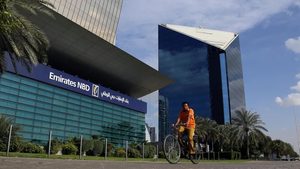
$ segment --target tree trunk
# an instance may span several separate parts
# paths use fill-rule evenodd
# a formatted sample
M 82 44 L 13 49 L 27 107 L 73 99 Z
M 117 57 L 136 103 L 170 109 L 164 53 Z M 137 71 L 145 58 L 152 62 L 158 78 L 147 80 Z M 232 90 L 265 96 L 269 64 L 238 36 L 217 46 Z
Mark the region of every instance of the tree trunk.
M 247 132 L 247 139 L 246 137 L 247 141 L 247 157 L 249 160 L 250 155 L 249 150 L 249 132 Z
M 214 152 L 214 140 L 212 138 L 212 152 Z

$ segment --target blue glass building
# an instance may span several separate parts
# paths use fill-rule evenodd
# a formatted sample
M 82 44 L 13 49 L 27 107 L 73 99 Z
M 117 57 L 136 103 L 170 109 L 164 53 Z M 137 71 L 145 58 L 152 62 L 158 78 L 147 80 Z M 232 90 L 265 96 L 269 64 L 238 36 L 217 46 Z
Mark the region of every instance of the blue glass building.
M 206 29 L 172 25 L 159 25 L 159 71 L 174 80 L 175 82 L 168 86 L 159 90 L 160 99 L 159 106 L 159 110 L 160 114 L 165 115 L 168 111 L 168 116 L 164 119 L 161 116 L 160 119 L 167 120 L 169 122 L 159 126 L 160 130 L 164 132 L 168 125 L 175 122 L 178 116 L 183 101 L 188 101 L 195 111 L 197 116 L 208 118 L 215 120 L 221 124 L 230 123 L 232 114 L 237 108 L 245 107 L 245 100 L 243 82 L 243 77 L 241 61 L 241 56 L 238 35 L 233 33 Z M 168 102 L 163 102 L 163 100 L 168 100 Z M 160 135 L 162 140 L 164 136 Z
M 145 138 L 145 113 L 147 113 L 147 104 L 137 99 L 169 84 L 171 80 L 154 69 L 113 45 L 115 37 L 110 38 L 112 43 L 100 37 L 54 11 L 49 10 L 53 17 L 41 14 L 34 15 L 20 9 L 20 14 L 37 26 L 48 36 L 51 46 L 48 52 L 48 63 L 34 65 L 29 73 L 22 62 L 16 62 L 15 70 L 11 61 L 15 55 L 4 52 L 6 69 L 0 76 L 0 115 L 10 116 L 21 129 L 19 133 L 25 140 L 43 144 L 47 142 L 49 131 L 52 131 L 53 137 L 63 140 L 83 135 L 85 139 L 95 135 L 107 138 L 109 142 L 118 145 L 122 144 L 126 141 L 133 142 L 143 142 Z M 108 31 L 114 32 L 113 26 L 107 26 Z M 109 2 L 112 10 L 113 5 L 123 2 L 117 3 Z M 104 20 L 111 20 L 109 17 Z
M 10 117 L 21 127 L 20 135 L 23 139 L 40 143 L 47 143 L 49 131 L 51 130 L 54 138 L 65 140 L 82 135 L 86 138 L 90 138 L 93 135 L 100 136 L 104 138 L 108 138 L 109 142 L 119 145 L 128 140 L 130 142 L 140 142 L 144 141 L 145 135 L 145 123 L 146 103 L 143 102 L 101 86 L 43 65 L 36 65 L 30 73 L 19 67 L 17 75 L 11 67 L 5 73 L 0 76 L 0 114 Z

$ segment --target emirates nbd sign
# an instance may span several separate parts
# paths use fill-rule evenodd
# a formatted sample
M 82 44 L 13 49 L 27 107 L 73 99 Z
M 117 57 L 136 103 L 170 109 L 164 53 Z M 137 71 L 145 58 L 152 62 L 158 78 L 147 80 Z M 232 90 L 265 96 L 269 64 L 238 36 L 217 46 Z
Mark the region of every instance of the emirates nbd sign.
M 55 83 L 59 83 L 62 85 L 69 86 L 66 88 L 71 88 L 69 87 L 79 90 L 81 90 L 81 92 L 88 93 L 94 97 L 100 97 L 106 100 L 114 101 L 119 102 L 123 104 L 130 104 L 129 98 L 126 98 L 126 96 L 121 96 L 121 94 L 118 94 L 112 90 L 106 89 L 103 86 L 100 94 L 100 85 L 92 84 L 90 82 L 86 83 L 82 81 L 84 80 L 80 80 L 70 77 L 70 75 L 63 74 L 59 73 L 61 74 L 54 73 L 53 71 L 50 71 L 49 74 L 49 80 L 51 80 L 55 82 Z
M 90 91 L 90 86 L 84 83 L 80 82 L 72 81 L 71 79 L 64 77 L 61 75 L 56 75 L 55 73 L 51 72 L 49 74 L 49 79 L 57 82 L 62 83 L 66 85 L 68 85 L 75 88 L 78 88 L 85 91 Z
M 69 74 L 49 67 L 45 65 L 39 64 L 31 68 L 33 69 L 29 73 L 26 68 L 19 63 L 16 64 L 18 73 L 16 74 L 23 76 L 42 82 L 58 87 L 88 96 L 104 101 L 108 102 L 122 106 L 141 112 L 146 113 L 147 111 L 147 106 L 145 102 L 136 99 L 102 86 L 80 78 Z M 8 64 L 5 70 L 9 72 L 16 73 L 10 61 L 7 61 Z

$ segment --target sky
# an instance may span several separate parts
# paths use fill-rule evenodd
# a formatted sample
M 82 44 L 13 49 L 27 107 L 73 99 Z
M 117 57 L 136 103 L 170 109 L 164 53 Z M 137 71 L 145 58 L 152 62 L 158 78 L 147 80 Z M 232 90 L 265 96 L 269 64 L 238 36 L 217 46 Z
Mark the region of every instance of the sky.
M 265 123 L 265 127 L 269 130 L 266 134 L 272 137 L 272 139 L 280 139 L 292 144 L 295 150 L 299 153 L 300 125 L 300 0 L 254 0 L 250 1 L 246 0 L 229 0 L 225 1 L 215 0 L 153 0 L 149 1 L 143 0 L 124 0 L 117 35 L 117 46 L 156 69 L 158 68 L 158 24 L 174 24 L 195 27 L 200 27 L 238 33 L 240 37 L 244 82 L 246 101 L 246 108 L 253 112 L 257 112 Z M 146 122 L 153 126 L 158 127 L 158 103 L 157 92 L 155 92 L 142 98 L 140 98 L 148 103 L 148 112 L 146 116 Z

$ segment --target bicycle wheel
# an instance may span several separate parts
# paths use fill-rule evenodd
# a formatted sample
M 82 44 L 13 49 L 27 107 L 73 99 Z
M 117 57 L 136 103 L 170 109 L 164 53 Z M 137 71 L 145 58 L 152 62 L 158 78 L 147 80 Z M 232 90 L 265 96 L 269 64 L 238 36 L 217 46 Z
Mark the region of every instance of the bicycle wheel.
M 195 154 L 189 154 L 190 159 L 193 164 L 198 164 L 200 162 L 202 155 L 201 157 L 202 153 L 202 149 L 200 145 L 200 143 L 197 138 L 195 139 L 194 140 L 194 144 Z
M 180 152 L 181 152 L 179 143 L 177 138 L 173 135 L 167 135 L 165 139 L 164 140 L 164 154 L 167 161 L 172 164 L 177 164 L 180 159 Z

